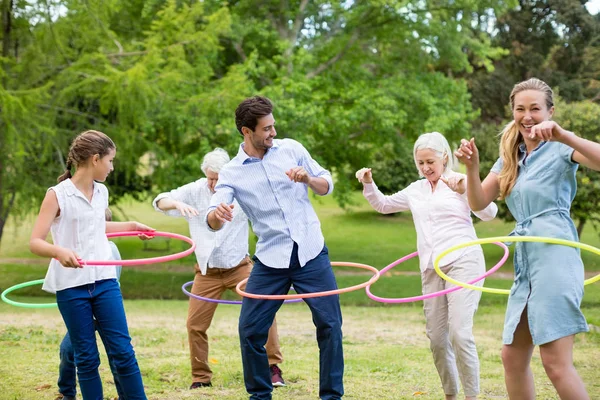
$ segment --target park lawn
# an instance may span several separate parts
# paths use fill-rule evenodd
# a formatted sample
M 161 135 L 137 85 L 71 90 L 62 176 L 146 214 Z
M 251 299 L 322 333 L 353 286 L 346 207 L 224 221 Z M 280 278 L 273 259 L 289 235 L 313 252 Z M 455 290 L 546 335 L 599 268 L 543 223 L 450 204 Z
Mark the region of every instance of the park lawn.
M 438 399 L 442 397 L 439 380 L 433 364 L 424 330 L 424 317 L 420 306 L 359 307 L 343 306 L 346 399 Z M 190 383 L 190 371 L 185 324 L 187 305 L 186 301 L 128 300 L 125 304 L 131 333 L 149 399 L 186 399 L 199 398 L 212 399 L 245 399 L 237 330 L 238 306 L 219 306 L 209 333 L 211 350 L 210 359 L 214 373 L 213 387 L 191 392 L 187 389 Z M 35 310 L 17 308 L 0 303 L 0 399 L 25 400 L 55 399 L 59 344 L 65 330 L 57 309 Z M 304 304 L 284 305 L 277 315 L 281 345 L 285 360 L 281 366 L 288 386 L 275 390 L 274 399 L 318 399 L 318 352 L 309 310 Z M 481 363 L 481 399 L 506 398 L 500 354 L 503 316 L 503 306 L 481 306 L 476 316 L 474 331 Z M 576 366 L 588 388 L 591 398 L 600 398 L 600 385 L 597 381 L 597 361 L 600 356 L 600 333 L 577 335 L 574 356 Z M 539 399 L 557 399 L 554 390 L 545 375 L 536 349 L 532 364 Z M 113 398 L 116 394 L 103 349 L 100 372 L 104 382 L 105 398 Z

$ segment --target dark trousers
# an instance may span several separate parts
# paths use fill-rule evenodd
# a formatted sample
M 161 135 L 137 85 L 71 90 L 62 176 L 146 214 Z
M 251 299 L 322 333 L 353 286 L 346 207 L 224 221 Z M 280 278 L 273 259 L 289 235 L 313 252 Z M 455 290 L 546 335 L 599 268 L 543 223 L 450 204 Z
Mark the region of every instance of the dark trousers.
M 62 290 L 56 293 L 57 303 L 66 326 L 73 347 L 78 378 L 82 396 L 84 400 L 103 400 L 102 384 L 98 371 L 100 360 L 95 334 L 96 328 L 101 332 L 108 357 L 112 360 L 118 376 L 121 389 L 127 400 L 146 400 L 142 379 L 129 334 L 120 290 L 116 279 L 110 279 Z
M 60 344 L 59 356 L 60 355 L 59 373 L 58 384 L 59 392 L 65 396 L 76 397 L 76 369 L 73 346 L 72 345 L 68 331 Z M 118 395 L 120 400 L 124 400 L 125 398 L 119 382 L 119 378 L 113 361 L 109 357 L 109 365 L 111 370 Z M 101 332 L 99 330 L 103 343 L 107 343 L 106 342 Z
M 245 384 L 251 399 L 271 399 L 272 387 L 265 345 L 269 329 L 276 313 L 282 304 L 283 300 L 264 300 L 244 298 L 239 321 L 239 331 Z M 297 244 L 293 246 L 289 268 L 278 269 L 267 267 L 254 256 L 254 266 L 245 289 L 250 293 L 261 294 L 287 294 L 292 285 L 297 293 L 310 293 L 338 289 L 328 255 L 327 247 L 324 247 L 320 254 L 303 267 L 299 265 Z M 342 344 L 342 317 L 338 295 L 304 299 L 310 308 L 315 326 L 320 355 L 320 384 L 319 397 L 324 400 L 340 399 L 343 395 L 343 380 L 344 364 Z

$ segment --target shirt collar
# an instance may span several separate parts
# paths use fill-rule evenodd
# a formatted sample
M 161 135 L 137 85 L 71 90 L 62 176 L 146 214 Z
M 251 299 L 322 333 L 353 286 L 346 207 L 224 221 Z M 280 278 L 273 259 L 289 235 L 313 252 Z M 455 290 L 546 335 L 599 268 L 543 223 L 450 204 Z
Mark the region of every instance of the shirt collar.
M 81 193 L 74 184 L 70 178 L 66 180 L 65 181 L 65 191 L 67 195 L 71 196 L 79 194 L 82 195 Z M 94 194 L 99 193 L 100 189 L 99 184 L 95 181 L 93 181 L 93 192 Z
M 258 160 L 254 157 L 252 157 L 247 154 L 244 150 L 244 142 L 242 142 L 239 147 L 236 157 L 239 160 L 240 164 L 244 164 L 247 160 Z M 267 153 L 271 150 L 279 147 L 279 141 L 277 140 L 273 140 L 273 146 L 267 152 Z
M 519 144 L 519 149 L 520 153 L 527 153 L 526 144 L 523 142 Z M 543 145 L 547 143 L 546 141 L 541 141 L 536 147 L 533 151 L 536 151 L 540 149 Z

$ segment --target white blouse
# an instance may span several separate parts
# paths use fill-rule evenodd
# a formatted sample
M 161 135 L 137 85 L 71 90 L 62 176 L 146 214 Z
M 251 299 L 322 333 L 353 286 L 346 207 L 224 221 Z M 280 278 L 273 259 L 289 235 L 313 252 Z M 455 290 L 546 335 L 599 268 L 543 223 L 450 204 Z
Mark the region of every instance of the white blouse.
M 168 192 L 160 193 L 153 201 L 154 210 L 176 217 L 182 217 L 181 213 L 175 209 L 165 212 L 158 208 L 158 201 L 164 198 L 180 201 L 197 209 L 200 215 L 189 218 L 185 217 L 188 221 L 191 238 L 196 242 L 195 254 L 201 272 L 204 276 L 209 268 L 229 269 L 237 266 L 248 254 L 249 229 L 247 216 L 243 212 L 237 201 L 234 201 L 233 220 L 225 224 L 221 230 L 217 231 L 210 230 L 205 221 L 205 216 L 213 194 L 208 187 L 208 182 L 205 177 Z
M 52 240 L 54 244 L 74 251 L 84 260 L 109 260 L 113 258 L 106 232 L 105 210 L 108 206 L 108 189 L 102 184 L 95 182 L 91 202 L 78 190 L 70 179 L 66 179 L 55 186 L 48 189 L 55 191 L 58 201 L 60 214 L 53 222 L 51 228 Z M 116 266 L 85 266 L 81 268 L 73 268 L 63 267 L 57 259 L 51 259 L 42 289 L 50 293 L 107 279 L 117 279 Z
M 427 179 L 421 179 L 411 184 L 404 189 L 392 195 L 386 196 L 381 193 L 374 182 L 370 184 L 364 184 L 363 195 L 375 210 L 385 214 L 411 210 L 417 234 L 417 246 L 420 262 L 420 270 L 433 269 L 433 262 L 441 252 L 451 247 L 477 238 L 470 215 L 471 211 L 468 203 L 466 191 L 462 195 L 451 190 L 443 181 L 439 180 L 435 189 L 432 193 L 431 185 Z M 445 266 L 452 263 L 467 253 L 474 251 L 481 251 L 481 247 L 477 245 L 455 251 L 445 256 L 440 262 L 440 266 Z M 482 211 L 472 212 L 482 220 L 487 221 L 495 218 L 498 208 L 493 202 Z

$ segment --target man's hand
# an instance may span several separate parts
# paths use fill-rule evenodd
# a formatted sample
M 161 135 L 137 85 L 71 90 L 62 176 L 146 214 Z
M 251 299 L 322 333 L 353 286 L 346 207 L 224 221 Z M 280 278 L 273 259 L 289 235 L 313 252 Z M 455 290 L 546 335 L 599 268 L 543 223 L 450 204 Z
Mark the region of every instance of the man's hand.
M 300 166 L 289 169 L 286 173 L 290 180 L 296 182 L 308 184 L 309 182 L 310 176 L 306 170 L 301 166 Z

